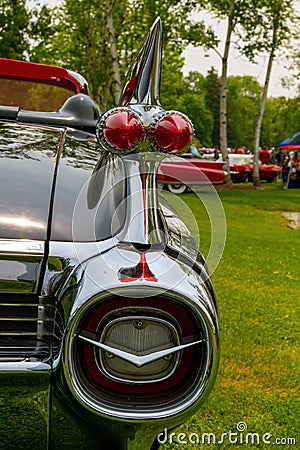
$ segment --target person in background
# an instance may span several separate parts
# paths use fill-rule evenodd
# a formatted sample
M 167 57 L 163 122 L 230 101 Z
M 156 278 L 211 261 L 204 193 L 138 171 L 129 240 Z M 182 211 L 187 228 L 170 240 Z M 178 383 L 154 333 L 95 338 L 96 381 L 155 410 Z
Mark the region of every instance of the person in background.
M 217 160 L 219 159 L 219 149 L 218 145 L 215 145 L 214 148 L 214 159 Z
M 195 144 L 192 144 L 190 148 L 191 152 L 193 157 L 197 157 L 198 159 L 200 157 L 200 153 L 199 153 L 198 149 Z
M 291 158 L 292 160 L 293 165 L 296 170 L 298 170 L 300 165 L 300 159 L 298 151 L 295 151 Z
M 285 155 L 282 148 L 279 148 L 275 155 L 275 161 L 276 165 L 279 165 L 277 166 L 282 167 L 285 156 Z
M 269 164 L 270 156 L 270 154 L 268 150 L 267 146 L 264 146 L 262 150 L 261 150 L 259 154 L 259 158 L 262 164 Z
M 300 187 L 300 169 L 299 171 L 300 163 L 298 151 L 291 151 L 288 156 L 289 156 L 289 159 L 287 163 L 286 180 L 286 186 L 287 188 L 291 188 Z
M 275 164 L 275 154 L 276 152 L 274 147 L 272 147 L 270 153 L 270 158 L 269 163 L 271 164 Z

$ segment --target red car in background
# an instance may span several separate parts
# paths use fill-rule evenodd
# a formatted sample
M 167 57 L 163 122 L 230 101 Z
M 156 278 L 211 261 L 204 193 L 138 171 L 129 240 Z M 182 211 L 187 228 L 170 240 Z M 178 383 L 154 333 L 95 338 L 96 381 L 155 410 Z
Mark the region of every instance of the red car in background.
M 245 183 L 253 181 L 253 155 L 243 154 L 229 154 L 229 160 L 231 177 L 233 182 L 238 183 Z M 262 181 L 272 182 L 276 180 L 280 172 L 280 168 L 276 165 L 260 164 L 259 169 L 259 174 Z M 223 161 L 219 160 L 220 164 Z
M 206 184 L 223 184 L 225 181 L 225 173 L 223 169 L 223 162 L 212 161 L 189 157 L 187 159 L 184 157 L 177 157 L 173 158 L 169 158 L 165 160 L 160 164 L 158 174 L 158 183 L 167 188 L 172 193 L 180 194 L 186 191 L 188 187 Z
M 260 180 L 264 181 L 271 182 L 275 181 L 279 175 L 281 170 L 279 166 L 273 165 L 262 164 L 259 166 L 259 170 Z M 253 179 L 253 166 L 252 169 L 250 180 L 251 182 Z
M 199 158 L 194 158 L 189 152 L 179 157 L 165 159 L 159 166 L 158 177 L 158 181 L 161 187 L 168 189 L 170 192 L 178 194 L 184 193 L 190 187 L 211 183 L 215 185 L 222 184 L 225 182 L 224 162 L 220 159 L 217 161 Z M 229 154 L 229 159 L 231 178 L 234 183 L 246 183 L 253 181 L 253 155 L 243 154 Z M 260 178 L 262 181 L 273 182 L 278 176 L 280 172 L 280 168 L 275 165 L 260 164 L 259 169 Z

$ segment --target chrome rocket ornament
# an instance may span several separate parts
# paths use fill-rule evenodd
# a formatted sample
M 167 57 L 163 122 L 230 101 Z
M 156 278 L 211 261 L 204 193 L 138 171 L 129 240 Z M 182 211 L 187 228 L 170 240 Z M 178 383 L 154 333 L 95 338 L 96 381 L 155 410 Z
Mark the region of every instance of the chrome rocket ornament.
M 120 106 L 126 106 L 134 104 L 147 105 L 152 105 L 161 106 L 160 97 L 161 70 L 162 60 L 162 28 L 161 19 L 158 17 L 153 24 L 150 29 L 144 45 L 141 50 L 138 58 L 131 73 L 131 77 L 124 87 L 120 102 Z

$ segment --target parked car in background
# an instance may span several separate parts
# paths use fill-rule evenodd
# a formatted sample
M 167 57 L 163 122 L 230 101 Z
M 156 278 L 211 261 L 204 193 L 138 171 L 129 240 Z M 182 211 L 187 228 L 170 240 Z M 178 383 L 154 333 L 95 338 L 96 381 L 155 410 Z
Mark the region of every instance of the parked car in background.
M 238 183 L 246 183 L 250 181 L 253 168 L 252 163 L 251 165 L 252 159 L 252 155 L 242 154 L 229 154 L 228 156 L 229 160 L 231 177 L 233 182 Z M 219 159 L 220 163 L 223 159 Z
M 245 183 L 253 181 L 253 155 L 249 154 L 229 154 L 228 156 L 229 158 L 230 170 L 232 181 L 236 183 Z M 261 181 L 273 182 L 279 176 L 280 172 L 280 167 L 275 165 L 259 164 L 259 173 Z M 219 162 L 221 162 L 223 158 L 219 158 Z
M 215 158 L 215 149 L 213 148 L 202 147 L 198 149 L 198 150 L 202 159 L 214 160 Z
M 161 162 L 158 172 L 158 181 L 162 187 L 167 188 L 170 192 L 178 194 L 184 193 L 188 188 L 194 186 L 194 187 L 210 183 L 217 185 L 225 183 L 225 173 L 223 169 L 223 163 L 207 160 L 203 160 L 198 158 L 194 158 L 186 154 L 182 157 L 170 158 Z
M 159 448 L 158 434 L 182 424 L 198 410 L 212 389 L 217 375 L 219 355 L 219 334 L 217 301 L 204 258 L 184 220 L 156 186 L 157 166 L 164 157 L 184 150 L 193 140 L 193 126 L 182 112 L 166 111 L 160 106 L 159 93 L 162 47 L 161 22 L 158 18 L 152 26 L 129 80 L 124 87 L 120 105 L 100 115 L 98 106 L 82 89 L 86 84 L 79 75 L 52 67 L 22 63 L 16 73 L 17 62 L 0 62 L 3 80 L 31 83 L 25 98 L 19 89 L 20 101 L 7 95 L 0 107 L 0 173 L 1 195 L 0 224 L 0 399 L 1 409 L 0 446 L 7 450 L 25 449 L 40 450 L 154 450 Z M 39 110 L 36 100 L 43 103 L 49 94 L 47 85 L 62 88 L 66 97 L 58 110 Z
M 279 177 L 281 170 L 277 165 L 267 164 L 260 164 L 259 167 L 259 172 L 260 180 L 269 182 L 269 183 L 274 181 Z M 250 180 L 251 182 L 253 179 L 253 167 L 252 165 L 252 170 Z

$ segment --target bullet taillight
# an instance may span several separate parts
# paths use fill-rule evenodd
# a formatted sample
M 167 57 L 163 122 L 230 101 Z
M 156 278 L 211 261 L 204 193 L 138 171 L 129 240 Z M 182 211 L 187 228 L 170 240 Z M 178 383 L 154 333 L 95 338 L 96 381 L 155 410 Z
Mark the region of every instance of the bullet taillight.
M 126 108 L 115 108 L 104 115 L 100 121 L 97 131 L 98 137 L 101 142 L 107 150 L 114 151 L 121 153 L 125 153 L 132 152 L 137 145 L 143 141 L 145 134 L 144 127 L 138 115 L 132 111 Z
M 192 142 L 194 134 L 193 126 L 189 118 L 180 112 L 172 111 L 160 111 L 152 116 L 151 120 L 143 118 L 143 114 L 139 114 L 130 108 L 122 107 L 112 109 L 102 116 L 97 127 L 97 136 L 100 143 L 104 149 L 121 154 L 132 153 L 145 150 L 156 151 L 172 154 L 176 154 L 185 150 Z M 148 145 L 140 145 L 148 140 Z
M 158 147 L 162 151 L 166 153 L 174 154 L 182 152 L 186 148 L 191 145 L 194 133 L 193 126 L 189 118 L 181 113 L 171 111 L 162 113 L 149 129 L 149 137 Z

